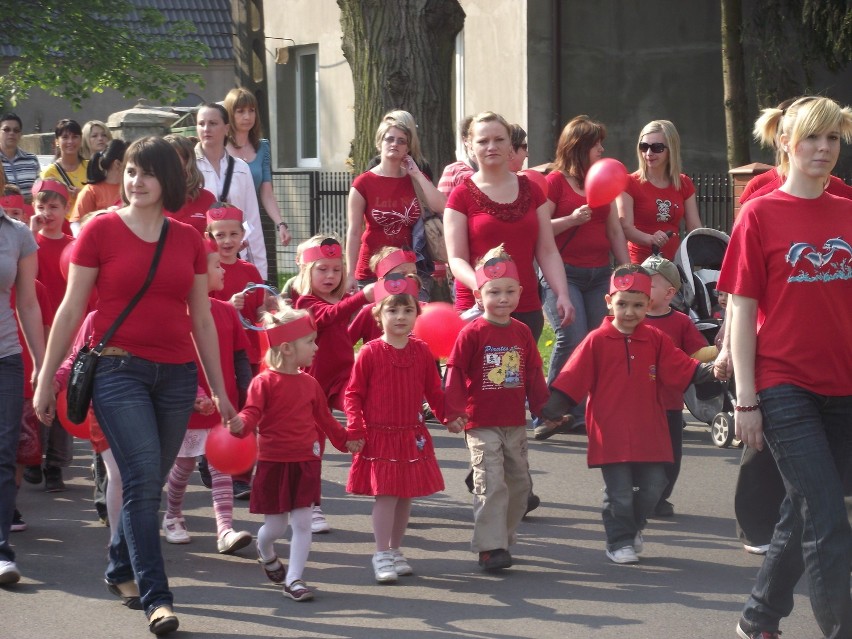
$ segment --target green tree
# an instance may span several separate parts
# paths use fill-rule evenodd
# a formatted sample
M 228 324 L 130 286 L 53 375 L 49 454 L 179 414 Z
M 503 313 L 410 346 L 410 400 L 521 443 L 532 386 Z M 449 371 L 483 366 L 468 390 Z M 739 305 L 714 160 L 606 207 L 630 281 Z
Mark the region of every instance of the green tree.
M 336 0 L 340 8 L 343 34 L 342 49 L 352 71 L 355 96 L 355 137 L 352 154 L 355 171 L 360 173 L 376 152 L 374 134 L 383 114 L 392 109 L 405 109 L 417 119 L 424 156 L 437 168 L 454 160 L 454 124 L 452 120 L 451 95 L 452 62 L 455 37 L 463 27 L 465 15 L 458 0 Z
M 164 16 L 158 10 L 138 7 L 129 0 L 0 0 L 0 42 L 15 48 L 18 53 L 0 80 L 0 99 L 12 105 L 25 98 L 32 88 L 40 88 L 52 95 L 66 99 L 77 109 L 85 98 L 110 88 L 129 98 L 142 96 L 155 100 L 174 101 L 184 97 L 187 83 L 204 84 L 199 74 L 173 70 L 175 64 L 205 64 L 209 48 L 194 37 L 195 26 L 187 21 L 166 25 Z

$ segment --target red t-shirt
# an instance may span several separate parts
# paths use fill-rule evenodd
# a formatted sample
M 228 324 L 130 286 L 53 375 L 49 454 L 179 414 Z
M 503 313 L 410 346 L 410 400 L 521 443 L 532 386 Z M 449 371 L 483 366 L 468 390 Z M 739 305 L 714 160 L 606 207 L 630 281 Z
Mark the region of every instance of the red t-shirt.
M 831 396 L 852 396 L 852 285 L 852 249 L 847 238 L 852 238 L 852 201 L 826 193 L 815 199 L 798 198 L 779 189 L 747 202 L 740 211 L 723 264 L 718 284 L 718 289 L 758 300 L 758 320 L 755 373 L 757 391 L 782 384 L 793 384 L 819 394 Z
M 672 339 L 675 346 L 686 354 L 690 356 L 709 344 L 688 316 L 671 308 L 667 314 L 656 316 L 646 315 L 645 319 L 648 324 L 659 330 Z M 660 398 L 666 410 L 681 410 L 683 406 L 683 389 L 676 386 L 665 386 L 661 387 Z
M 538 291 L 538 279 L 533 263 L 539 230 L 538 209 L 545 201 L 545 195 L 523 175 L 518 175 L 518 196 L 514 202 L 505 204 L 492 202 L 473 182 L 468 176 L 448 197 L 447 208 L 455 210 L 467 217 L 469 252 L 469 262 L 472 266 L 491 249 L 502 244 L 517 266 L 523 290 L 516 312 L 527 312 L 542 309 Z M 456 280 L 456 295 L 455 308 L 461 312 L 471 308 L 475 301 L 472 292 Z
M 238 258 L 235 263 L 231 264 L 220 263 L 225 272 L 223 289 L 219 291 L 210 291 L 210 298 L 228 302 L 233 295 L 244 290 L 249 283 L 260 284 L 264 282 L 257 268 L 252 264 Z M 244 307 L 240 310 L 240 314 L 253 324 L 258 324 L 258 309 L 265 306 L 266 290 L 258 288 L 246 295 Z M 258 331 L 244 328 L 249 342 L 247 353 L 250 363 L 259 364 L 261 357 L 261 351 Z
M 404 247 L 413 245 L 412 228 L 421 214 L 420 206 L 410 177 L 384 177 L 368 171 L 356 177 L 352 185 L 366 201 L 364 216 L 366 227 L 362 236 L 358 259 L 354 274 L 355 278 L 361 280 L 374 278 L 375 274 L 369 267 L 370 257 L 386 246 Z
M 382 336 L 383 331 L 372 312 L 375 307 L 375 303 L 371 303 L 362 307 L 357 313 L 350 323 L 347 328 L 351 343 L 354 345 L 360 340 L 365 344 Z
M 267 369 L 252 379 L 248 391 L 246 404 L 240 414 L 245 426 L 241 436 L 247 436 L 257 431 L 258 460 L 273 462 L 301 462 L 321 459 L 321 445 L 318 432 L 324 432 L 339 451 L 346 452 L 345 444 L 349 438 L 346 429 L 337 422 L 330 411 L 323 391 L 315 379 L 303 372 L 295 375 L 282 373 Z
M 739 204 L 743 204 L 753 197 L 753 194 L 764 186 L 779 178 L 777 167 L 772 167 L 771 169 L 752 178 L 746 185 L 739 199 Z
M 183 206 L 177 211 L 173 213 L 166 211 L 166 214 L 171 218 L 189 225 L 196 229 L 202 235 L 205 233 L 207 225 L 206 213 L 210 208 L 212 204 L 216 202 L 216 198 L 213 193 L 205 189 L 201 189 L 197 197 L 193 200 L 187 199 Z
M 235 309 L 229 303 L 211 299 L 211 312 L 217 333 L 221 368 L 227 397 L 233 406 L 238 406 L 239 400 L 234 356 L 237 352 L 248 350 L 248 341 Z M 206 416 L 194 411 L 189 419 L 189 429 L 208 429 L 222 422 L 221 416 L 216 410 L 211 414 Z M 211 390 L 200 364 L 200 361 L 196 355 L 196 362 L 199 367 L 199 384 L 210 398 Z
M 60 257 L 66 246 L 74 241 L 73 237 L 66 235 L 59 239 L 50 239 L 36 232 L 35 238 L 39 248 L 37 252 L 38 270 L 37 279 L 46 287 L 52 315 L 56 312 L 65 294 L 67 282 L 60 269 Z
M 699 363 L 676 348 L 673 342 L 660 331 L 642 321 L 631 335 L 624 335 L 613 326 L 613 317 L 606 317 L 600 327 L 589 333 L 574 351 L 551 385 L 579 403 L 589 394 L 586 410 L 588 441 L 587 463 L 590 467 L 627 462 L 673 462 L 671 441 L 664 407 L 658 391 L 665 386 L 680 388 L 681 397 L 692 378 Z
M 108 343 L 126 350 L 135 356 L 159 363 L 185 363 L 195 360 L 195 348 L 191 336 L 192 323 L 187 308 L 187 299 L 194 282 L 195 275 L 206 275 L 207 260 L 200 236 L 188 225 L 171 221 L 160 260 L 151 285 Z M 96 284 L 99 295 L 91 345 L 96 344 L 142 286 L 147 276 L 158 242 L 144 242 L 130 230 L 115 211 L 97 216 L 84 225 L 74 247 L 71 261 L 80 266 L 99 269 Z
M 459 334 L 447 363 L 446 386 L 446 419 L 451 420 L 466 413 L 470 417 L 465 429 L 481 427 L 526 427 L 526 401 L 531 411 L 537 415 L 550 396 L 543 374 L 542 360 L 529 328 L 525 324 L 513 319 L 505 326 L 493 324 L 482 316 L 465 326 Z
M 685 214 L 685 201 L 695 194 L 695 188 L 690 178 L 684 174 L 680 174 L 681 185 L 679 191 L 671 184 L 665 188 L 659 188 L 648 182 L 641 182 L 637 172 L 629 176 L 626 192 L 633 198 L 633 207 L 634 225 L 637 230 L 650 234 L 660 230 L 672 232 L 672 236 L 661 249 L 662 256 L 672 261 L 680 243 L 679 232 L 680 223 Z M 631 262 L 639 264 L 651 255 L 651 247 L 627 242 Z
M 311 367 L 307 370 L 316 380 L 324 391 L 332 407 L 342 409 L 343 400 L 342 396 L 349 378 L 354 361 L 354 352 L 347 328 L 352 317 L 367 301 L 364 292 L 360 291 L 353 295 L 346 295 L 338 302 L 333 304 L 311 294 L 298 296 L 295 306 L 299 309 L 310 309 L 317 323 L 317 336 L 316 341 L 318 349 Z
M 592 208 L 592 215 L 587 223 L 567 229 L 555 237 L 556 244 L 564 263 L 577 267 L 590 268 L 609 266 L 610 260 L 610 242 L 607 232 L 607 223 L 610 213 L 610 205 Z M 548 198 L 556 204 L 552 215 L 553 219 L 569 216 L 578 208 L 587 204 L 586 197 L 576 192 L 561 172 L 555 171 L 546 176 L 549 190 Z
M 747 197 L 745 191 L 741 197 L 739 202 L 743 203 L 754 198 L 762 196 L 773 191 L 782 186 L 785 180 L 776 173 L 775 178 L 766 182 L 759 188 L 755 190 Z M 852 187 L 846 184 L 839 178 L 833 175 L 829 177 L 829 182 L 825 192 L 847 199 L 852 199 Z

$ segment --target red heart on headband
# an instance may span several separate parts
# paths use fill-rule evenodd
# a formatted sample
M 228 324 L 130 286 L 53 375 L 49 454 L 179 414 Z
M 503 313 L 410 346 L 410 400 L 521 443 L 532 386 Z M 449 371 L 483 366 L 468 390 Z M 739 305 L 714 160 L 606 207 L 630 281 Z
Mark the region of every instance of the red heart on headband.
M 385 288 L 389 294 L 394 295 L 400 294 L 405 291 L 407 284 L 405 279 L 400 278 L 398 279 L 385 279 Z
M 327 244 L 320 246 L 321 251 L 326 258 L 337 258 L 341 257 L 341 246 L 338 244 Z
M 483 269 L 484 272 L 489 279 L 497 279 L 503 277 L 506 271 L 506 265 L 505 261 L 500 261 L 490 264 L 486 264 Z
M 634 279 L 632 274 L 621 276 L 614 276 L 613 281 L 614 287 L 619 290 L 629 290 L 633 283 Z

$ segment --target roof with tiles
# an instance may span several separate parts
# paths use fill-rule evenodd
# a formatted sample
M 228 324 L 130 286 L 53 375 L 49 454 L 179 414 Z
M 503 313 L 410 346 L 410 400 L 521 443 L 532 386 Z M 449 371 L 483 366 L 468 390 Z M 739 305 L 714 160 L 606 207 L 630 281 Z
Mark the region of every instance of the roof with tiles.
M 182 21 L 192 22 L 196 26 L 198 38 L 210 48 L 209 60 L 233 60 L 233 43 L 232 34 L 234 30 L 231 15 L 231 0 L 131 0 L 132 4 L 139 8 L 153 8 L 158 10 L 165 16 L 166 24 Z M 13 57 L 17 55 L 16 49 L 0 41 L 0 57 Z M 141 23 L 141 17 L 135 12 L 129 16 L 129 22 Z

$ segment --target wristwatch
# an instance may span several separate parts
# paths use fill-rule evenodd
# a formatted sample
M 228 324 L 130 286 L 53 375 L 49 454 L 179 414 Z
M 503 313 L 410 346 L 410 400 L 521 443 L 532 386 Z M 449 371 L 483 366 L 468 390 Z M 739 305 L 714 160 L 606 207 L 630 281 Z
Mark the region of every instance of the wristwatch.
M 276 228 L 279 229 L 282 227 L 283 227 L 288 230 L 289 230 L 289 226 L 284 222 L 282 221 L 276 224 Z

